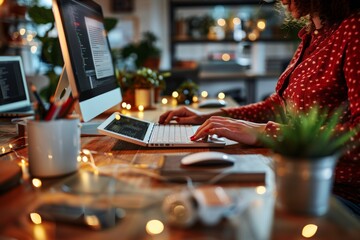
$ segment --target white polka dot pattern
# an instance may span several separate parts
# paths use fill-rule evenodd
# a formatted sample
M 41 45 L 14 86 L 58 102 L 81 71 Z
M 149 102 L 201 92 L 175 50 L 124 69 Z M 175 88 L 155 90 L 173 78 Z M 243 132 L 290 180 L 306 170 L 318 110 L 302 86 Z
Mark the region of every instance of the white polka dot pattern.
M 333 109 L 344 105 L 346 110 L 342 116 L 342 124 L 336 127 L 337 132 L 347 131 L 360 123 L 360 42 L 360 13 L 352 15 L 340 24 L 330 27 L 325 27 L 316 34 L 309 34 L 303 29 L 299 32 L 299 36 L 302 40 L 299 46 L 287 68 L 280 77 L 276 87 L 276 92 L 266 100 L 262 102 L 240 107 L 223 109 L 228 115 L 234 118 L 263 123 L 267 123 L 266 133 L 272 136 L 277 135 L 278 124 L 274 123 L 275 116 L 284 112 L 285 106 L 301 111 L 309 109 L 318 104 L 322 108 Z M 360 147 L 354 145 L 360 143 L 360 133 L 347 146 L 346 152 L 337 165 L 334 191 L 343 196 L 356 202 L 360 203 Z M 337 190 L 337 185 L 346 186 Z M 347 186 L 351 191 L 345 190 Z

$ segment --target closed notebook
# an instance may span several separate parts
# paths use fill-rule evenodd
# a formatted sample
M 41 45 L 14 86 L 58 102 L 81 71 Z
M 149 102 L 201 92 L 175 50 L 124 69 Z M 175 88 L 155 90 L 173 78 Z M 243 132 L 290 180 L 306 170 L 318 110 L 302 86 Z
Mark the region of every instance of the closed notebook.
M 171 181 L 181 182 L 185 182 L 188 177 L 193 181 L 198 182 L 206 182 L 210 181 L 221 182 L 245 183 L 250 184 L 265 185 L 266 181 L 266 175 L 272 171 L 266 162 L 269 162 L 269 158 L 262 155 L 254 154 L 250 154 L 248 155 L 236 155 L 237 159 L 234 165 L 228 166 L 183 166 L 181 163 L 181 159 L 185 156 L 173 155 L 169 155 L 165 156 L 163 165 L 160 171 L 160 175 Z

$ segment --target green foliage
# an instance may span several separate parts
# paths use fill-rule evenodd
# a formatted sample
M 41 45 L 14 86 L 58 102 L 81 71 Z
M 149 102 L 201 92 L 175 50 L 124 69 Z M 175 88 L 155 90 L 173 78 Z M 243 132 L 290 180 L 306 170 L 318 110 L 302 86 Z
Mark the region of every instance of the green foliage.
M 182 83 L 176 91 L 177 91 L 179 95 L 178 94 L 177 100 L 178 104 L 185 104 L 187 105 L 192 103 L 193 101 L 193 97 L 197 95 L 199 90 L 199 85 L 194 82 L 190 80 L 187 80 Z
M 31 19 L 37 24 L 50 24 L 48 23 L 54 24 L 54 17 L 51 9 L 43 7 L 38 6 L 34 5 L 36 6 L 33 6 L 28 9 L 28 13 Z
M 158 71 L 143 67 L 135 72 L 120 72 L 120 84 L 124 89 L 135 88 L 139 89 L 140 88 L 146 88 L 159 87 L 162 89 L 166 88 L 165 87 L 165 78 L 170 76 L 170 72 L 160 73 Z
M 297 159 L 304 158 L 314 158 L 331 155 L 340 152 L 347 141 L 357 133 L 357 129 L 342 133 L 337 133 L 334 131 L 337 125 L 340 121 L 340 117 L 343 109 L 340 108 L 332 112 L 322 110 L 316 106 L 306 112 L 297 113 L 293 110 L 288 111 L 286 122 L 283 122 L 280 126 L 279 136 L 276 137 L 263 135 L 259 136 L 261 142 L 275 152 L 283 155 Z
M 36 25 L 42 25 L 49 24 L 49 27 L 44 36 L 36 36 L 42 44 L 41 51 L 41 58 L 42 62 L 47 64 L 48 68 L 46 75 L 50 78 L 50 83 L 49 87 L 43 90 L 41 94 L 45 99 L 49 99 L 54 93 L 56 88 L 59 77 L 54 71 L 55 67 L 62 67 L 64 64 L 60 44 L 58 38 L 49 36 L 49 33 L 54 29 L 55 25 L 55 20 L 53 14 L 52 9 L 34 5 L 28 8 L 28 12 L 29 16 Z M 114 28 L 117 23 L 117 19 L 113 18 L 105 18 L 104 20 L 105 30 L 108 32 Z
M 145 32 L 144 34 L 143 32 L 143 37 L 140 42 L 136 43 L 130 43 L 122 48 L 121 53 L 122 58 L 127 58 L 132 54 L 136 54 L 137 58 L 136 57 L 135 63 L 138 68 L 143 67 L 146 60 L 150 58 L 159 58 L 161 54 L 161 50 L 156 45 L 156 43 L 158 39 L 152 32 Z

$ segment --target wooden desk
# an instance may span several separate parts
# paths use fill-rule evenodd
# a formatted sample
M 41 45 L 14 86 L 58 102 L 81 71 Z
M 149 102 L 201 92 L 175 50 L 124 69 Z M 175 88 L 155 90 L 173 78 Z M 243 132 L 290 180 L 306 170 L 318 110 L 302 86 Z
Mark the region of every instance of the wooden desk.
M 231 196 L 255 196 L 249 207 L 239 214 L 235 215 L 213 227 L 208 227 L 198 224 L 192 228 L 184 229 L 169 226 L 165 220 L 161 205 L 163 197 L 170 193 L 179 191 L 185 188 L 184 184 L 177 184 L 155 180 L 150 176 L 133 172 L 125 172 L 130 164 L 136 165 L 140 171 L 149 171 L 148 168 L 156 168 L 160 157 L 166 154 L 183 154 L 189 152 L 208 151 L 208 148 L 194 149 L 179 149 L 169 148 L 153 149 L 134 146 L 125 149 L 117 140 L 106 136 L 82 137 L 82 147 L 89 150 L 93 151 L 94 162 L 101 171 L 118 179 L 115 185 L 114 191 L 107 191 L 94 185 L 88 186 L 91 191 L 106 191 L 107 194 L 81 194 L 74 189 L 65 194 L 62 183 L 76 175 L 54 179 L 42 179 L 42 185 L 39 189 L 34 187 L 29 176 L 25 173 L 23 182 L 17 187 L 0 195 L 0 239 L 247 239 L 304 239 L 301 235 L 304 227 L 308 224 L 315 224 L 318 228 L 314 238 L 319 239 L 357 239 L 360 235 L 360 223 L 346 209 L 333 199 L 329 211 L 325 216 L 316 218 L 310 217 L 288 215 L 275 207 L 275 195 L 272 187 L 273 183 L 267 185 L 267 193 L 261 195 L 256 193 L 257 186 L 235 184 L 223 185 Z M 126 217 L 114 227 L 100 231 L 96 231 L 76 226 L 46 222 L 35 226 L 30 220 L 29 215 L 39 203 L 47 201 L 75 202 L 92 205 L 116 205 L 126 210 Z M 235 144 L 218 150 L 233 154 L 261 154 L 268 155 L 269 151 L 265 149 L 251 148 Z M 155 110 L 142 113 L 134 112 L 129 113 L 134 116 L 144 117 L 149 120 L 157 120 L 159 113 L 171 107 L 159 107 Z M 0 144 L 12 138 L 16 138 L 14 126 L 1 126 L 0 135 Z M 27 149 L 16 150 L 18 155 L 12 153 L 1 157 L 0 161 L 13 161 L 21 163 L 21 155 L 26 157 Z M 94 171 L 90 163 L 82 163 L 79 172 Z M 149 232 L 159 230 L 162 222 L 164 228 L 160 234 L 153 234 Z M 150 222 L 158 219 L 160 222 Z

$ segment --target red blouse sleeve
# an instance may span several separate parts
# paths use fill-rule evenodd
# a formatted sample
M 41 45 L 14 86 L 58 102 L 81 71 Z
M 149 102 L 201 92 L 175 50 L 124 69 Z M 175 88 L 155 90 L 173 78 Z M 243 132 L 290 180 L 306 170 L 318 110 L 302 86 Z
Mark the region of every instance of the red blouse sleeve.
M 281 107 L 281 101 L 279 96 L 276 92 L 269 97 L 265 100 L 257 103 L 250 104 L 245 106 L 230 108 L 223 108 L 222 111 L 232 118 L 255 122 L 258 123 L 266 123 L 271 120 L 275 120 L 275 115 Z

